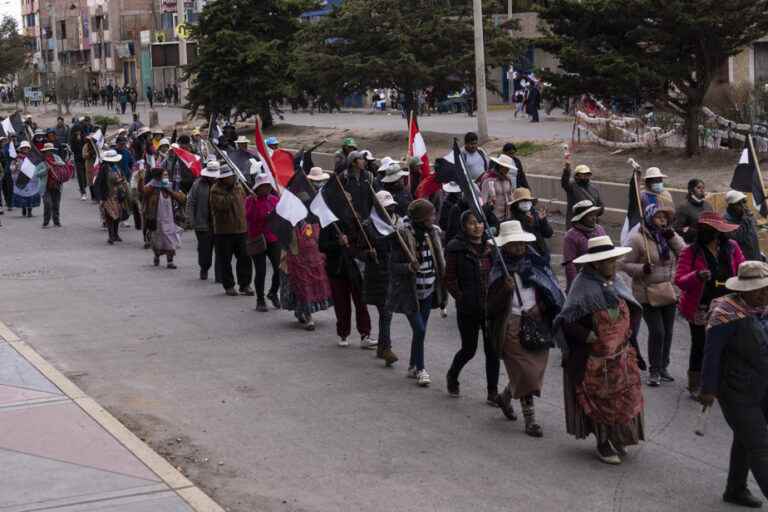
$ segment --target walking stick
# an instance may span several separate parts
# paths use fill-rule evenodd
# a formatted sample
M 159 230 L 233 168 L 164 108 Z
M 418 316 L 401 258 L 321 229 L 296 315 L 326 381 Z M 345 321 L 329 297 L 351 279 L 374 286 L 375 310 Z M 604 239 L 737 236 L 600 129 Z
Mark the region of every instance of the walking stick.
M 386 220 L 393 228 L 396 236 L 401 248 L 408 258 L 410 262 L 414 264 L 418 263 L 416 258 L 407 245 L 403 239 L 402 236 L 395 226 L 393 221 L 389 214 L 383 206 L 379 201 L 371 184 L 369 183 L 370 190 L 373 195 L 374 199 L 381 208 L 384 213 Z
M 639 192 L 639 184 L 637 178 L 640 172 L 640 166 L 634 159 L 630 158 L 628 162 L 633 168 L 633 178 L 635 186 L 635 198 L 637 202 L 638 210 L 640 217 L 641 228 L 640 229 L 640 234 L 643 241 L 647 262 L 651 266 L 651 261 L 647 239 L 642 232 L 642 224 L 644 220 L 644 213 L 642 207 L 642 203 Z

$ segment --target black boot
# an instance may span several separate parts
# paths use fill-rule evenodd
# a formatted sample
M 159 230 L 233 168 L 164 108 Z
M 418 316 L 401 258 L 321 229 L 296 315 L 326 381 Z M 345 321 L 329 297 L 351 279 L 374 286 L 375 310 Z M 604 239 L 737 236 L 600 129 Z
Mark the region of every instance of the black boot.
M 448 394 L 453 397 L 460 397 L 460 384 L 457 378 L 453 373 L 453 372 L 449 370 L 446 377 Z
M 502 411 L 506 418 L 512 421 L 516 421 L 517 417 L 514 411 L 511 401 L 511 394 L 507 386 L 504 391 L 496 396 L 496 402 L 498 406 Z
M 762 504 L 762 501 L 758 499 L 750 492 L 748 488 L 744 487 L 743 489 L 734 491 L 726 490 L 723 496 L 723 501 L 732 504 L 752 508 L 761 508 Z

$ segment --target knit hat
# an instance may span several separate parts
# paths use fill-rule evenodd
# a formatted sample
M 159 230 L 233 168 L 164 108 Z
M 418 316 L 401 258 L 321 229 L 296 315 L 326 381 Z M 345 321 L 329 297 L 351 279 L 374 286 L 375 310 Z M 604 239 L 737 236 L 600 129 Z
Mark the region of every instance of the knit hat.
M 422 223 L 434 215 L 435 209 L 431 202 L 425 199 L 416 199 L 408 206 L 408 215 L 412 222 L 417 223 Z

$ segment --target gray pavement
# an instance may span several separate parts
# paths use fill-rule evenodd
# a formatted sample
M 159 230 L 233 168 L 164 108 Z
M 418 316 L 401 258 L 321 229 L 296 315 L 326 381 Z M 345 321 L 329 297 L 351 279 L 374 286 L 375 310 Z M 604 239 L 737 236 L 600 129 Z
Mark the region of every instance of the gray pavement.
M 178 270 L 153 267 L 136 231 L 122 228 L 124 243 L 108 247 L 95 206 L 79 201 L 71 183 L 64 194 L 61 229 L 40 229 L 40 216 L 23 220 L 16 211 L 3 216 L 0 231 L 0 318 L 51 362 L 230 511 L 454 511 L 561 510 L 626 511 L 731 510 L 719 501 L 725 480 L 731 436 L 718 410 L 714 411 L 706 438 L 693 435 L 698 409 L 683 390 L 689 340 L 687 324 L 678 320 L 672 355 L 675 383 L 645 390 L 647 439 L 621 467 L 607 467 L 595 459 L 593 440 L 578 441 L 565 434 L 559 353 L 552 350 L 542 398 L 536 403 L 545 438 L 531 439 L 522 433 L 522 421 L 508 422 L 497 409 L 486 406 L 482 350 L 461 374 L 462 398 L 448 398 L 443 379 L 459 340 L 452 306 L 449 318 L 431 317 L 425 357 L 434 383 L 424 390 L 405 378 L 405 364 L 386 370 L 370 351 L 337 348 L 332 312 L 317 314 L 318 331 L 309 334 L 298 327 L 289 312 L 255 313 L 253 297 L 226 298 L 220 285 L 198 281 L 194 236 L 187 232 L 177 258 Z M 407 360 L 410 332 L 404 319 L 397 315 L 392 329 L 395 352 Z

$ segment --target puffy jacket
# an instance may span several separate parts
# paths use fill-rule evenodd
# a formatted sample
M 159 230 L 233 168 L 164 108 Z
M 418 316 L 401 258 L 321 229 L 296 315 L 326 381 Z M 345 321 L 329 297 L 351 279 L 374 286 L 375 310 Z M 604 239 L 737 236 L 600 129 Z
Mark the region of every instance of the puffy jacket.
M 674 281 L 676 286 L 680 287 L 681 293 L 678 308 L 683 317 L 692 323 L 704 290 L 704 283 L 698 276 L 698 271 L 709 269 L 701 248 L 696 244 L 692 244 L 685 247 L 680 255 Z M 732 270 L 733 275 L 737 275 L 738 266 L 745 260 L 742 251 L 734 240 L 728 240 Z
M 473 249 L 463 233 L 451 240 L 446 247 L 446 272 L 444 281 L 446 289 L 456 302 L 456 308 L 459 313 L 476 315 L 485 314 L 488 283 L 488 275 L 491 263 L 490 247 L 486 244 L 481 245 L 482 254 L 478 255 Z
M 620 262 L 620 268 L 632 277 L 632 284 L 633 294 L 639 303 L 644 304 L 648 303 L 646 292 L 647 285 L 668 282 L 672 281 L 676 259 L 684 247 L 684 243 L 681 237 L 676 233 L 668 241 L 671 250 L 670 259 L 661 262 L 657 243 L 643 227 L 640 231 L 634 233 L 629 242 L 632 252 L 625 256 Z M 652 266 L 652 272 L 646 275 L 643 271 L 643 267 L 649 261 L 646 252 L 646 246 L 650 257 L 650 262 Z

